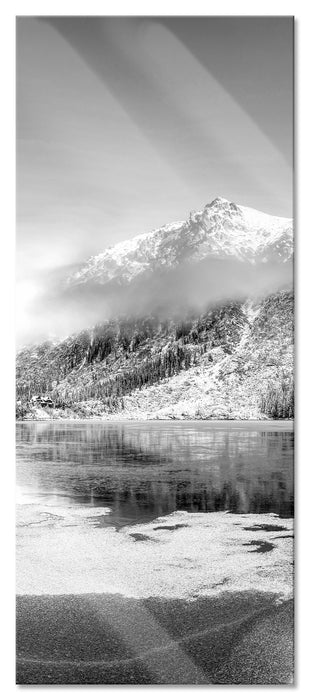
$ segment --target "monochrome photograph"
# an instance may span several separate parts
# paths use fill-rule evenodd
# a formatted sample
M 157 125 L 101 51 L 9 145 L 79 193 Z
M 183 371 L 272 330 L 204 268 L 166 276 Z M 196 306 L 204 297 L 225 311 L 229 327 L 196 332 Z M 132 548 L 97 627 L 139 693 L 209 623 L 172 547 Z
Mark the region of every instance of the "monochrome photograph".
M 294 684 L 294 175 L 294 16 L 94 16 L 27 16 L 16 16 L 16 685 L 290 686 Z

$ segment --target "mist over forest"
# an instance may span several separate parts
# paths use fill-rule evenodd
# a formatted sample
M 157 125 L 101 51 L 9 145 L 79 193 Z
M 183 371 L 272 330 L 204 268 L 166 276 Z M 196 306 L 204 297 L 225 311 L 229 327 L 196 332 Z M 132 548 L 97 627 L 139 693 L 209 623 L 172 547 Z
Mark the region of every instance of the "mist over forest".
M 153 315 L 164 319 L 181 317 L 185 313 L 200 313 L 215 304 L 229 300 L 239 301 L 249 297 L 254 298 L 261 297 L 281 289 L 291 288 L 293 281 L 292 263 L 265 263 L 253 264 L 233 259 L 221 259 L 209 258 L 199 263 L 185 263 L 172 270 L 144 274 L 129 284 L 120 285 L 112 282 L 102 285 L 89 281 L 85 284 L 67 286 L 61 279 L 60 273 L 50 278 L 48 289 L 28 307 L 28 322 L 26 331 L 20 340 L 21 344 L 40 341 L 50 337 L 63 338 L 70 334 L 117 317 L 143 317 Z

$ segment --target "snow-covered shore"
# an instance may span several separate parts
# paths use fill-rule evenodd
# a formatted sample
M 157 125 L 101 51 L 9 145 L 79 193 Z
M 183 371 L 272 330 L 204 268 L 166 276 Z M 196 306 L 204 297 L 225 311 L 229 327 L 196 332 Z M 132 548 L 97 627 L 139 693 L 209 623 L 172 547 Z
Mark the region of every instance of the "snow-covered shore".
M 24 595 L 114 593 L 136 598 L 158 597 L 192 599 L 202 596 L 245 591 L 275 594 L 279 601 L 291 598 L 293 593 L 292 559 L 293 553 L 293 521 L 273 515 L 243 515 L 228 513 L 189 513 L 179 511 L 151 522 L 123 528 L 119 531 L 105 525 L 105 517 L 110 509 L 84 506 L 61 507 L 33 502 L 18 504 L 17 567 L 17 593 Z

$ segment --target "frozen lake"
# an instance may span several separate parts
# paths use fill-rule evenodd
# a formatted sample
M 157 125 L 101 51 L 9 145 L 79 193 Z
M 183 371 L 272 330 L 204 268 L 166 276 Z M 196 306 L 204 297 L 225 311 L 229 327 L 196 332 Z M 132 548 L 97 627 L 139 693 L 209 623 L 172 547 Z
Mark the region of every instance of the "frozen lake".
M 293 663 L 293 429 L 290 423 L 140 422 L 26 422 L 17 424 L 17 682 L 26 684 L 112 683 L 291 683 Z
M 34 501 L 54 505 L 83 504 L 110 508 L 110 514 L 103 519 L 103 525 L 118 527 L 149 521 L 177 510 L 196 512 L 230 511 L 234 513 L 275 513 L 284 518 L 293 517 L 293 424 L 288 422 L 181 422 L 177 421 L 115 422 L 26 422 L 17 424 L 17 476 L 18 498 L 22 503 Z

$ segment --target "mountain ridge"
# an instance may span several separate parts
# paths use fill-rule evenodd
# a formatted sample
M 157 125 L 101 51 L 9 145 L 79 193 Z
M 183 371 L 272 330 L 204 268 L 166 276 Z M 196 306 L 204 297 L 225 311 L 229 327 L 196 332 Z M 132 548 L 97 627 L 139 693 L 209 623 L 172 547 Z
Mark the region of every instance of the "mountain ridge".
M 200 211 L 191 212 L 187 220 L 175 222 L 169 224 L 118 243 L 95 256 L 91 256 L 80 268 L 65 281 L 68 286 L 84 284 L 90 281 L 103 284 L 115 279 L 127 283 L 148 270 L 169 268 L 184 260 L 193 261 L 211 256 L 232 256 L 239 260 L 254 262 L 261 262 L 268 258 L 283 262 L 290 260 L 293 249 L 293 230 L 292 219 L 270 215 L 251 208 L 235 204 L 221 197 L 217 197 Z
M 238 274 L 242 272 L 242 265 L 250 266 L 250 277 L 261 277 L 268 267 L 274 276 L 276 268 L 286 270 L 291 263 L 293 251 L 293 228 L 291 219 L 276 217 L 233 203 L 218 197 L 202 210 L 191 214 L 186 222 L 177 222 L 118 244 L 91 258 L 66 282 L 69 289 L 77 287 L 83 293 L 84 285 L 96 285 L 105 296 L 111 284 L 124 290 L 118 308 L 123 312 L 74 334 L 61 341 L 46 342 L 24 348 L 17 354 L 17 417 L 21 419 L 115 418 L 140 420 L 169 418 L 232 419 L 292 418 L 294 410 L 293 387 L 293 294 L 289 287 L 283 287 L 284 275 L 278 277 L 280 288 L 264 294 L 245 294 L 238 285 Z M 184 306 L 191 284 L 203 285 L 205 273 L 209 275 L 208 285 L 215 284 L 218 274 L 223 284 L 225 271 L 231 276 L 235 297 L 202 302 L 193 296 L 197 307 Z M 172 286 L 172 302 L 165 315 L 149 303 L 149 297 L 158 293 L 161 301 L 168 301 Z M 171 313 L 176 302 L 175 283 L 181 300 L 177 313 Z M 137 294 L 147 296 L 147 304 L 139 306 Z M 239 267 L 225 266 L 229 260 L 235 260 Z M 135 314 L 129 312 L 135 299 L 137 308 Z M 191 270 L 191 276 L 185 280 L 182 276 Z M 170 273 L 170 287 L 164 283 Z M 209 267 L 200 267 L 208 260 Z M 128 308 L 125 303 L 127 297 L 130 301 Z

